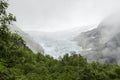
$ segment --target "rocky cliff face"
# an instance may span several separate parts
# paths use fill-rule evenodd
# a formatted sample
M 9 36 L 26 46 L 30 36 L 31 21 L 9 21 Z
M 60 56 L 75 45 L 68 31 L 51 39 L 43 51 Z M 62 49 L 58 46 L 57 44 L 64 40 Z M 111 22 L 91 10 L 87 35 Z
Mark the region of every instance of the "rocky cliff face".
M 34 52 L 36 53 L 41 52 L 39 53 L 44 53 L 44 51 L 42 47 L 37 43 L 35 42 L 33 38 L 23 31 L 16 26 L 14 25 L 10 25 L 9 28 L 12 32 L 16 32 L 17 33 L 21 36 L 22 36 L 23 40 L 25 41 L 27 46 Z
M 98 27 L 92 30 L 85 32 L 81 33 L 79 36 L 75 37 L 75 39 L 74 40 L 78 42 L 78 46 L 79 44 L 83 49 L 84 50 L 91 48 L 91 50 L 87 51 L 83 51 L 88 54 L 84 55 L 88 60 L 89 61 L 97 61 L 103 63 L 116 63 L 120 64 L 120 16 L 115 14 L 115 15 L 110 16 L 103 20 L 98 26 Z

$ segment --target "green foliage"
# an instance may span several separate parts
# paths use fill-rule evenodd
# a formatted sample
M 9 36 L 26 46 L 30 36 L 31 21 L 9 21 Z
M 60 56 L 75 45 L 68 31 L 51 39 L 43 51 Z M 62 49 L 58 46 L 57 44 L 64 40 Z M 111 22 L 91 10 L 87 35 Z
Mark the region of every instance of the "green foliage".
M 64 57 L 57 60 L 48 55 L 44 55 L 40 53 L 36 54 L 33 53 L 26 45 L 24 41 L 20 36 L 15 33 L 11 33 L 8 28 L 8 25 L 13 21 L 15 21 L 15 16 L 14 18 L 12 14 L 7 14 L 6 10 L 8 6 L 8 4 L 5 0 L 1 0 L 0 5 L 0 80 L 120 80 L 120 66 L 116 65 L 101 64 L 93 62 L 94 63 L 88 63 L 81 55 L 73 53 L 74 54 L 69 55 L 67 54 L 63 56 Z

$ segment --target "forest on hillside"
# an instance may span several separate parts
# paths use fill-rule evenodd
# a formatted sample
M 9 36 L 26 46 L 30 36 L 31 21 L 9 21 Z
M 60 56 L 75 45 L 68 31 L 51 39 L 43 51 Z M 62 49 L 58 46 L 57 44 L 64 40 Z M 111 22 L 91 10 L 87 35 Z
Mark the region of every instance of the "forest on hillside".
M 74 53 L 70 55 L 67 54 L 62 57 L 63 58 L 55 59 L 48 55 L 46 55 L 39 53 L 36 54 L 31 51 L 26 45 L 24 40 L 23 40 L 21 36 L 20 36 L 16 33 L 11 33 L 8 28 L 9 25 L 14 21 L 16 21 L 16 19 L 11 13 L 7 13 L 6 10 L 8 7 L 8 2 L 5 0 L 1 0 L 0 3 L 0 80 L 120 80 L 120 66 L 119 66 L 115 64 L 101 64 L 96 62 L 88 63 L 86 59 L 84 58 L 79 54 Z

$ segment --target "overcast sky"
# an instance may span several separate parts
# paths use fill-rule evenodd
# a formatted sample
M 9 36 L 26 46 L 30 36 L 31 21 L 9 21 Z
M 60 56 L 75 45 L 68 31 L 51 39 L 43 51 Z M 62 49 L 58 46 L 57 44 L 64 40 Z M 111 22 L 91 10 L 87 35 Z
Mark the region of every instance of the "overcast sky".
M 67 29 L 80 26 L 85 25 L 85 26 L 90 25 L 98 24 L 103 18 L 111 13 L 120 9 L 120 0 L 9 0 L 10 6 L 9 8 L 10 12 L 14 14 L 17 18 L 17 26 L 21 28 L 23 30 L 38 30 L 55 31 L 60 30 Z

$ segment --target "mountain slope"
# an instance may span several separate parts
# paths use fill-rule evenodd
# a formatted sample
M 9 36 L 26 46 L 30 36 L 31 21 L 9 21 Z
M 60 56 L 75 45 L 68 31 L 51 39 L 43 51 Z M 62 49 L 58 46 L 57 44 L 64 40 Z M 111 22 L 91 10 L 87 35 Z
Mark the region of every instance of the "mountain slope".
M 84 55 L 89 61 L 97 61 L 103 63 L 116 63 L 120 64 L 120 30 L 119 32 L 120 28 L 120 16 L 115 14 L 113 15 L 112 15 L 104 19 L 98 26 L 98 27 L 92 30 L 85 32 L 82 33 L 78 36 L 73 39 L 76 41 L 77 41 L 79 46 L 82 46 L 83 49 L 87 49 L 91 48 L 91 50 L 89 51 L 84 51 L 88 54 Z
M 9 26 L 9 28 L 12 32 L 16 32 L 17 33 L 21 36 L 22 36 L 23 40 L 25 40 L 26 44 L 32 51 L 36 53 L 41 52 L 39 53 L 44 53 L 44 51 L 42 47 L 36 42 L 33 40 L 31 36 L 30 36 L 26 33 L 14 25 L 10 25 L 12 26 Z

